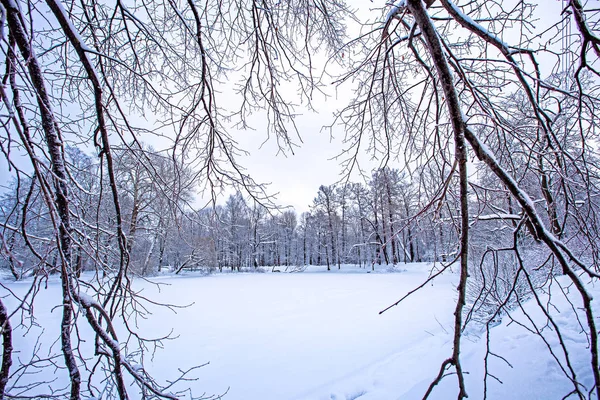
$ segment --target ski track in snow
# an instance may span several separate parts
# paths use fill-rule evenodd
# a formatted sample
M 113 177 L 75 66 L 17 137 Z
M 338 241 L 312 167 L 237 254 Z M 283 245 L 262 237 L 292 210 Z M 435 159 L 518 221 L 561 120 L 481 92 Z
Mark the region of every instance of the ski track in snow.
M 343 266 L 341 270 L 324 271 L 325 267 L 310 267 L 303 273 L 230 274 L 171 276 L 155 277 L 153 281 L 164 284 L 160 289 L 146 282 L 136 280 L 135 285 L 146 296 L 159 301 L 192 306 L 174 311 L 156 307 L 149 320 L 138 320 L 139 328 L 157 338 L 172 331 L 179 339 L 166 342 L 146 364 L 146 369 L 162 381 L 175 378 L 177 369 L 210 362 L 196 373 L 197 382 L 190 382 L 195 393 L 219 394 L 227 392 L 224 400 L 361 400 L 420 399 L 439 370 L 440 363 L 451 355 L 457 273 L 447 272 L 399 305 L 379 316 L 378 312 L 424 281 L 428 275 L 431 264 L 409 264 L 398 267 L 399 273 L 366 273 L 365 269 Z M 491 330 L 492 351 L 503 355 L 513 366 L 492 357 L 489 370 L 504 382 L 488 379 L 488 399 L 528 399 L 560 399 L 571 390 L 570 384 L 542 341 L 505 317 L 501 324 Z M 36 327 L 24 337 L 21 327 L 15 336 L 15 348 L 21 349 L 18 358 L 25 360 L 30 355 L 38 335 L 42 335 L 43 354 L 57 337 L 60 320 L 60 283 L 52 277 L 47 289 L 40 290 L 36 303 L 36 323 L 46 327 L 44 333 Z M 579 379 L 590 389 L 592 382 L 586 336 L 581 334 L 573 310 L 556 293 L 552 303 L 561 311 L 554 313 L 573 359 L 573 366 Z M 461 354 L 469 398 L 482 399 L 483 360 L 485 353 L 485 337 L 474 331 L 464 337 Z M 456 398 L 457 386 L 455 376 L 447 376 L 436 389 L 431 399 Z M 534 320 L 543 324 L 543 314 L 530 302 L 524 307 Z M 558 341 L 552 330 L 547 327 L 542 332 L 557 352 Z M 27 282 L 4 282 L 18 293 L 28 289 Z M 521 309 L 511 314 L 516 321 L 529 324 Z M 89 327 L 80 331 L 92 344 Z M 35 378 L 46 375 L 55 377 L 53 371 L 46 371 Z M 53 385 L 60 386 L 66 381 L 60 377 Z M 51 351 L 58 352 L 61 346 L 54 343 Z M 121 329 L 121 340 L 126 337 Z

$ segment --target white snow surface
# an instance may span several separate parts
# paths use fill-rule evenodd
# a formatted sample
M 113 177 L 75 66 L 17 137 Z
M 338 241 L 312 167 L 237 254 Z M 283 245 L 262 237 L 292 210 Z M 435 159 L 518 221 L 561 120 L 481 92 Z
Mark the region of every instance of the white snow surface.
M 138 321 L 146 336 L 160 337 L 172 331 L 179 338 L 164 342 L 164 347 L 145 362 L 145 369 L 163 382 L 175 378 L 178 370 L 210 362 L 193 373 L 196 381 L 186 382 L 193 390 L 193 395 L 226 393 L 224 400 L 366 400 L 421 399 L 443 360 L 452 354 L 453 313 L 456 299 L 457 270 L 447 272 L 399 305 L 379 316 L 379 312 L 427 279 L 432 268 L 432 264 L 400 264 L 395 270 L 377 266 L 375 273 L 352 266 L 326 271 L 324 267 L 310 267 L 299 273 L 226 273 L 203 276 L 193 274 L 160 276 L 151 280 L 161 287 L 136 279 L 135 286 L 145 296 L 161 302 L 191 306 L 175 310 L 153 307 L 150 319 Z M 560 399 L 573 389 L 541 339 L 505 317 L 502 322 L 491 330 L 491 351 L 502 356 L 512 365 L 491 356 L 490 372 L 504 383 L 488 378 L 488 399 Z M 46 288 L 41 289 L 36 302 L 36 323 L 46 327 L 43 333 L 36 326 L 26 334 L 20 327 L 14 336 L 15 348 L 21 349 L 20 359 L 26 359 L 40 333 L 46 350 L 58 336 L 60 325 L 60 284 L 57 278 L 51 278 Z M 573 308 L 555 293 L 553 300 L 553 314 L 563 333 L 579 379 L 590 389 L 592 381 L 586 336 L 581 334 Z M 485 355 L 485 336 L 480 331 L 469 329 L 463 341 L 462 360 L 470 400 L 483 398 L 483 359 Z M 449 375 L 434 391 L 433 399 L 456 399 L 457 387 L 455 376 Z M 532 300 L 524 308 L 535 321 L 543 321 L 543 315 Z M 4 282 L 4 285 L 17 293 L 27 291 L 28 282 Z M 65 384 L 66 373 L 50 372 L 55 388 Z M 560 357 L 557 338 L 547 326 L 543 332 Z M 520 323 L 532 326 L 520 309 L 510 316 Z M 88 343 L 94 343 L 90 330 L 85 328 L 80 331 Z M 59 341 L 54 344 L 54 353 L 60 350 Z M 590 284 L 590 291 L 595 294 L 600 291 Z M 10 309 L 16 305 L 14 301 L 6 300 Z M 555 284 L 552 291 L 561 292 Z M 121 341 L 125 338 L 121 327 Z

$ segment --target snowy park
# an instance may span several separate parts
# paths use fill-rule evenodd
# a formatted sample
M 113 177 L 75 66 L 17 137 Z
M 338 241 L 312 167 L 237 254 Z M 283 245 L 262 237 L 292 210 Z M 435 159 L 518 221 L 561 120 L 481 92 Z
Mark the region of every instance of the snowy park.
M 600 400 L 600 9 L 596 0 L 124 0 L 114 1 L 0 0 L 0 400 L 364 400 L 429 399 Z

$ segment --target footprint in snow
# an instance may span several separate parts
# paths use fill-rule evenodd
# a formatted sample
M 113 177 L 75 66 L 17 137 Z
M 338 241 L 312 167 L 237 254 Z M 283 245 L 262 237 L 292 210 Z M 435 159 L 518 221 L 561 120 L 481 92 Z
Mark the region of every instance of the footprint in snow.
M 367 392 L 363 390 L 359 390 L 359 391 L 349 394 L 340 397 L 334 393 L 330 394 L 329 399 L 332 400 L 355 400 L 361 397 L 367 393 Z
M 362 390 L 348 396 L 347 395 L 346 400 L 355 400 L 362 396 L 366 394 L 366 391 L 362 391 Z

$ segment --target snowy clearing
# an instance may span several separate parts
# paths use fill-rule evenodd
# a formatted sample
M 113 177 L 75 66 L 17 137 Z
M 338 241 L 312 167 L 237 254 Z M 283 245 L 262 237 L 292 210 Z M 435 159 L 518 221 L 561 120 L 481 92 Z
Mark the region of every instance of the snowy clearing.
M 432 264 L 407 264 L 392 273 L 368 273 L 364 270 L 346 266 L 340 271 L 324 271 L 325 267 L 312 268 L 302 273 L 227 274 L 174 276 L 170 275 L 153 278 L 161 287 L 139 280 L 134 283 L 143 295 L 162 302 L 191 306 L 175 311 L 157 307 L 149 320 L 139 321 L 140 327 L 158 337 L 172 332 L 178 339 L 164 342 L 164 349 L 159 349 L 145 367 L 160 380 L 173 379 L 178 369 L 211 362 L 194 373 L 197 381 L 189 382 L 195 396 L 227 393 L 225 400 L 319 400 L 323 399 L 352 400 L 420 399 L 437 373 L 441 362 L 451 354 L 453 310 L 455 306 L 457 273 L 446 273 L 398 306 L 379 316 L 379 312 L 425 280 Z M 489 399 L 559 399 L 571 391 L 570 383 L 551 356 L 542 340 L 505 317 L 502 324 L 492 329 L 491 341 L 492 351 L 503 356 L 512 366 L 497 358 L 490 360 L 490 372 L 504 383 L 488 378 Z M 573 311 L 564 300 L 554 296 L 555 315 L 570 352 L 577 362 L 573 366 L 581 381 L 593 387 L 586 336 L 582 335 Z M 485 339 L 471 328 L 463 344 L 463 367 L 467 372 L 467 388 L 470 399 L 483 399 L 483 358 L 485 354 Z M 37 323 L 45 327 L 59 327 L 61 314 L 56 306 L 60 298 L 60 282 L 51 277 L 47 287 L 41 289 L 35 304 Z M 15 331 L 15 348 L 32 350 L 41 329 L 34 326 L 24 337 L 24 330 Z M 433 399 L 447 399 L 456 397 L 456 383 L 453 376 L 447 376 L 435 390 Z M 46 329 L 41 337 L 42 353 L 47 354 L 47 347 L 60 337 L 57 332 Z M 3 282 L 7 287 L 20 294 L 29 287 L 27 282 Z M 549 344 L 556 347 L 557 341 L 549 327 L 543 330 Z M 66 384 L 64 370 L 55 376 L 54 388 Z M 534 318 L 543 318 L 531 300 L 526 308 Z M 521 311 L 516 311 L 512 317 L 521 323 L 530 325 Z M 16 356 L 23 360 L 30 356 L 25 350 Z M 93 342 L 87 331 L 82 329 L 81 336 Z M 53 352 L 61 351 L 59 341 L 53 344 Z M 18 316 L 13 316 L 13 324 L 17 326 Z M 36 390 L 47 392 L 47 385 Z M 12 299 L 8 307 L 16 307 Z M 40 373 L 30 379 L 40 379 Z

